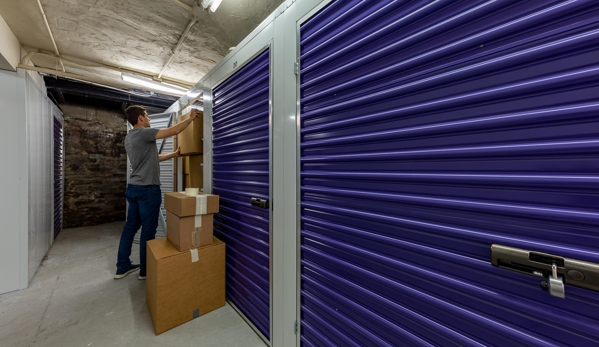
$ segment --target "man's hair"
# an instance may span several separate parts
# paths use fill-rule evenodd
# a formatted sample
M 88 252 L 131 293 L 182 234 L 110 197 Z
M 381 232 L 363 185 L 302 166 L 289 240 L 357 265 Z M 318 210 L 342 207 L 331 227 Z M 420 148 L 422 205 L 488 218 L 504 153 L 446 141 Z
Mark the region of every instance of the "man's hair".
M 124 112 L 127 119 L 129 123 L 133 126 L 137 124 L 139 116 L 143 116 L 145 114 L 146 110 L 145 108 L 137 105 L 135 105 L 127 108 Z

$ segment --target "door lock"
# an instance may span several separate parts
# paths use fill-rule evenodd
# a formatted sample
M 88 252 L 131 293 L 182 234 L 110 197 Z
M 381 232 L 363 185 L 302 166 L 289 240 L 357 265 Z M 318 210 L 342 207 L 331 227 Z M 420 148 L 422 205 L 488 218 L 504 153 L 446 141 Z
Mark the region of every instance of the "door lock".
M 251 199 L 251 205 L 255 207 L 263 208 L 264 209 L 268 209 L 269 207 L 269 201 L 268 199 L 252 198 Z
M 491 247 L 491 261 L 494 266 L 541 278 L 541 288 L 548 290 L 552 296 L 565 298 L 565 284 L 571 285 L 599 292 L 599 264 L 567 258 L 549 254 L 494 244 Z
M 549 278 L 549 291 L 552 296 L 559 297 L 563 299 L 565 298 L 565 290 L 564 285 L 563 278 L 557 274 L 557 267 L 555 263 L 553 263 L 552 266 L 552 272 Z

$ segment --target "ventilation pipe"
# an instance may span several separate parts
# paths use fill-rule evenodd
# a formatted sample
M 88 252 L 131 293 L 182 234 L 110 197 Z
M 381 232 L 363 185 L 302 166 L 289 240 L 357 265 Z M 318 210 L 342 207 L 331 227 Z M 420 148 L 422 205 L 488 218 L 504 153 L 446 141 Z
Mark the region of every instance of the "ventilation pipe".
M 49 25 L 45 12 L 43 8 L 40 0 L 37 0 L 38 5 L 41 13 L 43 17 L 45 24 L 49 34 L 54 47 L 54 49 L 59 61 L 63 72 L 66 72 L 64 65 L 61 59 L 60 58 L 60 54 L 58 49 L 52 32 Z

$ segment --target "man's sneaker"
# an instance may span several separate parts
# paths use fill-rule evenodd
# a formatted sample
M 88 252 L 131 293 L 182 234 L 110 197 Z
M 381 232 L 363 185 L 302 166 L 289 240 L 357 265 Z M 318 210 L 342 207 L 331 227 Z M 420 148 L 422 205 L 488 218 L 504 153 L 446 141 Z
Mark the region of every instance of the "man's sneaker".
M 129 274 L 134 272 L 140 269 L 140 265 L 138 264 L 131 264 L 131 265 L 128 270 L 124 271 L 118 270 L 117 268 L 117 271 L 114 277 L 114 279 L 120 279 L 128 275 Z
M 144 269 L 140 270 L 140 272 L 138 276 L 138 280 L 146 280 L 146 270 L 142 270 Z

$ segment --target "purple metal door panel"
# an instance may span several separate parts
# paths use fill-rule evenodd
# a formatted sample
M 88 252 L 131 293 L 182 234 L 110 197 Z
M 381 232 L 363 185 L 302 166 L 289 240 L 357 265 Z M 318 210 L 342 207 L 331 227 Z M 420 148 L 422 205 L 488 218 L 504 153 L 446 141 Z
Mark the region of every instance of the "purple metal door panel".
M 301 103 L 300 117 L 301 239 L 301 342 L 307 346 L 487 346 L 599 346 L 599 293 L 566 284 L 566 300 L 554 297 L 540 287 L 538 278 L 491 266 L 491 244 L 499 244 L 599 263 L 599 137 L 599 2 L 583 1 L 334 1 L 300 25 Z
M 214 216 L 215 235 L 227 244 L 227 296 L 236 305 L 268 340 L 270 336 L 270 258 L 269 254 L 270 216 L 269 209 L 256 208 L 250 204 L 251 198 L 270 199 L 270 169 L 269 156 L 270 140 L 269 51 L 268 49 L 213 89 L 213 193 L 220 196 L 220 212 Z
M 55 238 L 62 229 L 63 203 L 63 166 L 64 162 L 63 151 L 63 125 L 56 119 L 54 119 L 54 163 L 53 167 L 54 173 L 54 235 Z

